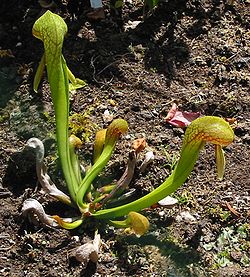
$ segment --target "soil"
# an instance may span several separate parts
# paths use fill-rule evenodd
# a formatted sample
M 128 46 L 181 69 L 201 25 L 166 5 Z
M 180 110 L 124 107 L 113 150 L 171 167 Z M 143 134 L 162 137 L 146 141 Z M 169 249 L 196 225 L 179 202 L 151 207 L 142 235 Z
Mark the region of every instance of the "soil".
M 55 182 L 62 185 L 63 180 L 56 156 L 53 110 L 48 83 L 45 75 L 38 93 L 33 93 L 32 84 L 35 71 L 44 49 L 41 42 L 32 37 L 31 30 L 35 20 L 44 12 L 37 1 L 9 1 L 1 1 L 0 14 L 0 30 L 1 50 L 8 50 L 7 54 L 0 53 L 0 87 L 0 141 L 0 192 L 1 204 L 0 227 L 0 276 L 7 276 L 250 276 L 250 224 L 250 178 L 249 147 L 250 141 L 249 78 L 250 56 L 250 12 L 248 0 L 221 1 L 203 0 L 172 0 L 161 2 L 156 9 L 143 18 L 143 1 L 125 1 L 122 10 L 115 10 L 108 1 L 104 1 L 105 19 L 98 21 L 88 20 L 89 3 L 85 1 L 55 1 L 58 6 L 54 10 L 64 18 L 69 28 L 64 45 L 64 55 L 69 67 L 76 76 L 87 81 L 88 85 L 71 95 L 71 115 L 89 112 L 87 140 L 79 155 L 84 164 L 90 163 L 95 129 L 106 127 L 113 118 L 125 118 L 129 124 L 129 131 L 119 142 L 111 160 L 98 180 L 104 183 L 120 177 L 124 170 L 132 141 L 139 137 L 145 137 L 150 148 L 154 151 L 155 159 L 143 174 L 137 170 L 130 186 L 140 194 L 145 194 L 161 184 L 171 172 L 179 153 L 185 130 L 171 126 L 164 119 L 173 102 L 177 103 L 180 110 L 198 112 L 204 115 L 213 115 L 229 119 L 234 122 L 235 141 L 225 149 L 226 163 L 225 178 L 219 182 L 216 176 L 213 146 L 207 145 L 203 150 L 190 177 L 172 196 L 180 201 L 171 209 L 160 207 L 150 208 L 142 212 L 150 219 L 150 231 L 140 238 L 109 226 L 102 222 L 91 222 L 73 231 L 50 229 L 39 224 L 35 225 L 21 215 L 21 208 L 24 200 L 31 197 L 41 202 L 49 214 L 67 214 L 68 208 L 51 199 L 41 191 L 36 179 L 34 155 L 23 148 L 28 138 L 37 137 L 45 142 L 46 160 L 50 174 Z M 71 253 L 74 248 L 93 238 L 95 227 L 99 227 L 102 243 L 98 264 L 90 262 L 86 267 L 75 260 Z M 181 212 L 189 212 L 193 220 L 180 218 Z M 131 22 L 139 25 L 132 26 Z

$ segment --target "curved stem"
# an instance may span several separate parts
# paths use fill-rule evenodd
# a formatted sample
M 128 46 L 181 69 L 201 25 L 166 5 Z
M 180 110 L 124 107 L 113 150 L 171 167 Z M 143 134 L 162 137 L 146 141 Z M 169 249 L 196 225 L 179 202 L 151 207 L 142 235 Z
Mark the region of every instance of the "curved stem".
M 105 137 L 105 143 L 102 152 L 98 151 L 100 155 L 92 167 L 87 173 L 80 186 L 78 192 L 77 190 L 76 201 L 78 206 L 83 214 L 86 210 L 88 205 L 87 205 L 83 203 L 83 199 L 86 193 L 94 180 L 98 174 L 105 166 L 108 162 L 110 158 L 115 147 L 115 145 L 120 136 L 126 132 L 127 132 L 128 126 L 127 122 L 125 120 L 121 119 L 115 119 L 109 126 L 106 132 L 104 133 Z
M 112 145 L 109 144 L 104 147 L 102 154 L 99 157 L 95 163 L 87 173 L 82 181 L 80 186 L 77 192 L 76 199 L 77 204 L 82 211 L 84 212 L 85 206 L 83 202 L 84 199 L 83 199 L 85 195 L 92 183 L 96 177 L 105 166 L 109 160 L 112 154 L 113 150 L 115 146 L 115 143 Z
M 55 216 L 51 216 L 58 224 L 60 226 L 65 229 L 72 230 L 70 229 L 74 229 L 78 227 L 83 223 L 83 219 L 81 219 L 81 218 L 74 221 L 68 222 L 64 220 L 60 217 L 57 215 L 53 215 Z
M 69 90 L 68 69 L 64 58 L 62 52 L 64 37 L 67 32 L 67 25 L 61 17 L 47 10 L 33 25 L 32 32 L 34 36 L 43 41 L 44 45 L 45 53 L 38 68 L 38 71 L 35 77 L 34 84 L 34 88 L 36 91 L 41 77 L 41 72 L 46 64 L 49 83 L 55 112 L 56 126 L 56 133 L 58 152 L 61 164 L 62 170 L 64 174 L 71 198 L 74 200 L 76 192 L 78 188 L 78 182 L 74 172 L 70 156 L 69 141 L 68 124 L 69 102 Z
M 173 192 L 184 183 L 191 172 L 198 157 L 199 152 L 207 141 L 223 146 L 227 145 L 233 141 L 234 135 L 232 130 L 228 123 L 217 117 L 209 116 L 197 119 L 187 128 L 185 135 L 182 149 L 180 159 L 174 171 L 166 180 L 166 181 L 157 188 L 148 194 L 130 203 L 117 207 L 98 211 L 91 216 L 100 219 L 109 219 L 123 216 L 132 211 L 139 211 L 156 203 Z
M 80 184 L 82 180 L 81 171 L 80 163 L 78 157 L 76 153 L 76 148 L 77 148 L 81 147 L 82 143 L 80 139 L 77 137 L 73 135 L 71 135 L 69 139 L 69 147 L 70 157 L 72 168 L 73 170 L 78 184 Z
M 111 221 L 110 219 L 109 224 L 117 228 L 125 228 L 129 227 L 129 222 L 128 224 L 127 219 L 120 221 Z
M 48 77 L 50 85 L 53 103 L 55 112 L 56 126 L 56 133 L 58 152 L 61 164 L 62 169 L 69 191 L 71 197 L 75 202 L 75 196 L 78 189 L 78 184 L 77 180 L 72 164 L 70 152 L 69 139 L 68 125 L 69 103 L 69 92 L 68 88 L 69 86 L 67 76 L 67 72 L 65 60 L 61 57 L 62 62 L 57 67 L 56 69 L 50 67 L 54 65 L 47 64 Z M 52 71 L 57 70 L 56 74 Z
M 191 172 L 198 157 L 199 151 L 202 147 L 204 143 L 200 142 L 191 147 L 187 147 L 182 151 L 182 155 L 175 169 L 171 175 L 167 179 L 164 183 L 154 190 L 148 194 L 130 203 L 117 207 L 108 209 L 100 210 L 93 214 L 94 217 L 101 219 L 106 219 L 119 217 L 127 214 L 132 211 L 136 212 L 148 207 L 156 203 L 166 196 L 172 193 L 177 189 L 184 183 Z M 192 152 L 192 156 L 188 159 L 186 158 L 188 154 L 192 151 L 192 148 L 197 150 Z M 182 170 L 180 175 L 180 169 Z

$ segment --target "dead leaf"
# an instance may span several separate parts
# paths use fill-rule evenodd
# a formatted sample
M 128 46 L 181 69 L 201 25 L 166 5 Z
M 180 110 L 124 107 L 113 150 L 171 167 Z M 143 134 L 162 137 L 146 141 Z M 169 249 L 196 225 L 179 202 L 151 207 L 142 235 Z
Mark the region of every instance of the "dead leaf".
M 199 117 L 200 117 L 201 114 L 198 112 L 190 112 L 182 111 L 184 112 L 179 111 L 177 106 L 176 103 L 173 103 L 173 104 L 165 119 L 168 123 L 176 127 L 178 127 L 182 128 L 188 126 L 191 122 Z
M 230 211 L 232 213 L 236 216 L 239 217 L 240 216 L 239 212 L 236 211 L 230 204 L 231 203 L 226 202 L 226 205 L 227 207 Z
M 69 205 L 71 205 L 71 201 L 70 197 L 56 187 L 56 186 L 53 182 L 50 177 L 47 173 L 47 169 L 43 161 L 44 159 L 44 146 L 42 142 L 42 141 L 37 138 L 31 138 L 26 142 L 26 147 L 30 148 L 34 150 L 36 155 L 36 171 L 39 183 L 40 183 L 44 191 L 50 195 L 51 196 Z
M 79 247 L 76 248 L 73 252 L 73 254 L 78 261 L 84 264 L 84 266 L 87 266 L 87 263 L 90 261 L 97 263 L 99 256 L 99 251 L 101 244 L 101 239 L 99 234 L 95 234 L 94 240 L 91 241 L 84 244 Z
M 37 200 L 30 198 L 24 201 L 22 208 L 22 212 L 23 216 L 31 216 L 30 220 L 36 223 L 37 223 L 37 217 L 41 223 L 52 227 L 57 227 L 59 226 L 55 220 L 50 216 L 46 214 L 43 207 Z
M 152 163 L 155 157 L 153 151 L 148 151 L 145 155 L 145 157 L 139 169 L 139 170 L 141 173 L 145 171 L 145 170 L 148 166 L 151 162 Z
M 137 155 L 138 153 L 143 151 L 146 148 L 147 144 L 146 139 L 144 138 L 137 138 L 139 139 L 135 139 L 132 143 L 132 147 L 135 151 Z

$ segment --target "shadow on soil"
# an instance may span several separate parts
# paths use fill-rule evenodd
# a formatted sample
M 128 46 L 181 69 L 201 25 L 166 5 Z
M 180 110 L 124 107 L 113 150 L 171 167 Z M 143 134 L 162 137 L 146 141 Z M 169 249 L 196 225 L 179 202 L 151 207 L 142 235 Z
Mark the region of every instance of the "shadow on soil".
M 211 24 L 220 19 L 223 10 L 218 9 L 214 0 L 212 8 L 207 11 L 199 1 L 195 2 L 187 0 L 170 0 L 165 3 L 159 3 L 159 5 L 143 22 L 141 19 L 143 11 L 141 6 L 130 11 L 115 11 L 111 8 L 110 13 L 105 20 L 92 22 L 87 19 L 86 15 L 86 11 L 90 6 L 84 1 L 69 1 L 67 5 L 62 5 L 60 1 L 55 1 L 58 5 L 56 12 L 61 12 L 68 13 L 67 23 L 69 28 L 68 34 L 65 40 L 65 54 L 66 58 L 75 71 L 81 77 L 90 83 L 93 82 L 93 77 L 97 76 L 99 80 L 105 80 L 110 79 L 116 76 L 122 77 L 122 73 L 118 66 L 122 58 L 129 59 L 134 62 L 136 58 L 132 49 L 140 44 L 142 48 L 142 58 L 146 69 L 155 71 L 165 75 L 169 83 L 174 79 L 179 68 L 189 60 L 189 55 L 190 51 L 179 31 L 177 25 L 182 19 L 184 15 L 189 15 L 192 19 L 193 25 L 187 27 L 185 31 L 187 36 L 194 38 L 209 31 L 203 27 L 208 19 Z M 19 18 L 21 23 L 8 35 L 10 7 L 12 0 L 8 5 L 3 7 L 3 16 L 2 33 L 3 49 L 11 49 L 17 61 L 21 63 L 27 63 L 32 61 L 37 63 L 42 54 L 42 43 L 32 38 L 31 32 L 32 26 L 36 19 L 44 12 L 38 4 L 31 1 L 21 6 L 16 16 Z M 78 34 L 84 26 L 91 26 L 94 30 L 96 39 L 91 40 L 83 33 L 79 38 Z M 129 29 L 124 32 L 124 21 L 142 21 L 133 29 Z M 23 41 L 19 48 L 13 47 L 13 41 L 18 44 L 17 36 Z M 79 69 L 79 62 L 82 64 Z M 72 57 L 77 55 L 77 59 Z
M 18 196 L 22 195 L 25 189 L 29 187 L 35 188 L 36 180 L 36 176 L 35 157 L 30 152 L 26 151 L 23 151 L 14 153 L 9 157 L 8 164 L 3 181 L 3 186 L 8 188 L 13 194 L 13 195 Z
M 17 75 L 17 68 L 14 66 L 2 66 L 1 64 L 0 75 L 0 109 L 5 108 L 5 107 L 10 99 L 12 98 L 20 82 L 21 81 Z M 1 118 L 1 114 L 0 117 Z
M 199 262 L 200 258 L 200 257 L 197 251 L 191 247 L 185 248 L 182 247 L 177 245 L 173 242 L 166 240 L 162 241 L 158 239 L 157 239 L 154 235 L 150 234 L 144 236 L 140 238 L 138 238 L 130 236 L 124 239 L 128 244 L 133 245 L 145 246 L 150 245 L 158 247 L 162 255 L 166 257 L 171 257 L 171 259 L 175 264 L 178 268 L 184 268 L 188 265 L 190 264 Z
M 142 9 L 131 11 L 128 18 L 123 18 L 121 13 L 112 18 L 112 10 L 110 19 L 102 21 L 88 22 L 87 18 L 83 16 L 79 16 L 79 20 L 68 22 L 69 30 L 69 36 L 74 37 L 74 40 L 66 39 L 65 41 L 66 49 L 80 49 L 79 60 L 83 61 L 80 75 L 84 76 L 88 82 L 93 82 L 93 77 L 100 81 L 111 79 L 115 77 L 123 78 L 123 74 L 119 68 L 119 64 L 123 58 L 132 62 L 136 61 L 137 47 L 141 47 L 140 52 L 146 69 L 161 73 L 165 75 L 169 85 L 176 76 L 178 69 L 190 60 L 190 50 L 180 33 L 177 25 L 187 13 L 192 19 L 193 25 L 189 26 L 184 30 L 187 36 L 195 39 L 199 36 L 209 31 L 205 26 L 208 20 L 212 24 L 221 18 L 223 10 L 218 10 L 216 3 L 207 12 L 200 2 L 193 5 L 191 1 L 181 0 L 182 1 L 171 0 L 166 3 L 160 3 L 158 7 L 143 21 L 142 21 L 133 29 L 124 30 L 124 21 L 134 21 L 141 20 Z M 83 34 L 79 37 L 82 31 L 81 27 L 90 25 L 94 30 L 96 39 L 90 40 Z M 71 51 L 68 55 L 70 61 Z M 79 71 L 79 66 L 75 71 Z

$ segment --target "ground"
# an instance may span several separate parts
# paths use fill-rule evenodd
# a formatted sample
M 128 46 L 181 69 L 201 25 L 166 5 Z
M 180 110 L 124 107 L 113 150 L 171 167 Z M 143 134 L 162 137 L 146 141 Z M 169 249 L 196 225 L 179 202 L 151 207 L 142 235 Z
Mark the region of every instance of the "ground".
M 30 196 L 40 201 L 50 215 L 59 211 L 64 216 L 68 208 L 52 200 L 42 192 L 36 180 L 34 156 L 23 148 L 28 138 L 36 136 L 44 141 L 50 174 L 57 184 L 63 180 L 56 158 L 53 111 L 48 84 L 45 76 L 38 93 L 33 93 L 32 84 L 35 70 L 43 51 L 42 43 L 31 36 L 32 25 L 42 12 L 40 5 L 35 1 L 3 1 L 0 11 L 0 29 L 1 51 L 0 64 L 0 128 L 0 182 L 1 212 L 0 219 L 1 261 L 0 268 L 1 276 L 249 276 L 250 256 L 249 226 L 250 210 L 249 152 L 250 134 L 249 87 L 250 83 L 249 70 L 250 63 L 249 1 L 173 0 L 161 2 L 155 10 L 143 18 L 143 1 L 125 1 L 122 11 L 115 10 L 104 0 L 106 19 L 99 21 L 89 21 L 86 16 L 89 4 L 84 1 L 57 1 L 57 11 L 65 20 L 69 29 L 64 45 L 64 55 L 70 68 L 76 76 L 87 81 L 88 85 L 71 95 L 71 115 L 89 111 L 89 120 L 93 128 L 80 154 L 82 162 L 89 163 L 91 155 L 94 130 L 107 126 L 111 119 L 121 117 L 129 122 L 129 131 L 119 142 L 110 162 L 101 177 L 106 181 L 112 177 L 118 179 L 123 172 L 131 143 L 135 138 L 144 137 L 155 155 L 154 161 L 142 175 L 137 170 L 130 187 L 143 194 L 160 185 L 170 173 L 175 161 L 179 156 L 184 130 L 167 124 L 164 117 L 175 101 L 181 110 L 199 112 L 203 115 L 213 115 L 229 119 L 235 131 L 235 141 L 225 149 L 226 163 L 225 178 L 219 182 L 216 175 L 213 146 L 209 145 L 203 150 L 190 177 L 172 196 L 180 200 L 172 210 L 161 207 L 151 208 L 143 212 L 150 220 L 150 231 L 139 238 L 108 226 L 103 222 L 93 222 L 74 231 L 48 229 L 39 224 L 35 226 L 21 215 L 22 202 Z M 99 226 L 103 243 L 101 249 L 98 264 L 90 263 L 86 268 L 72 257 L 71 250 L 93 238 L 94 226 Z M 180 214 L 185 211 L 193 216 L 193 220 L 180 219 Z M 133 28 L 130 23 L 140 23 Z

